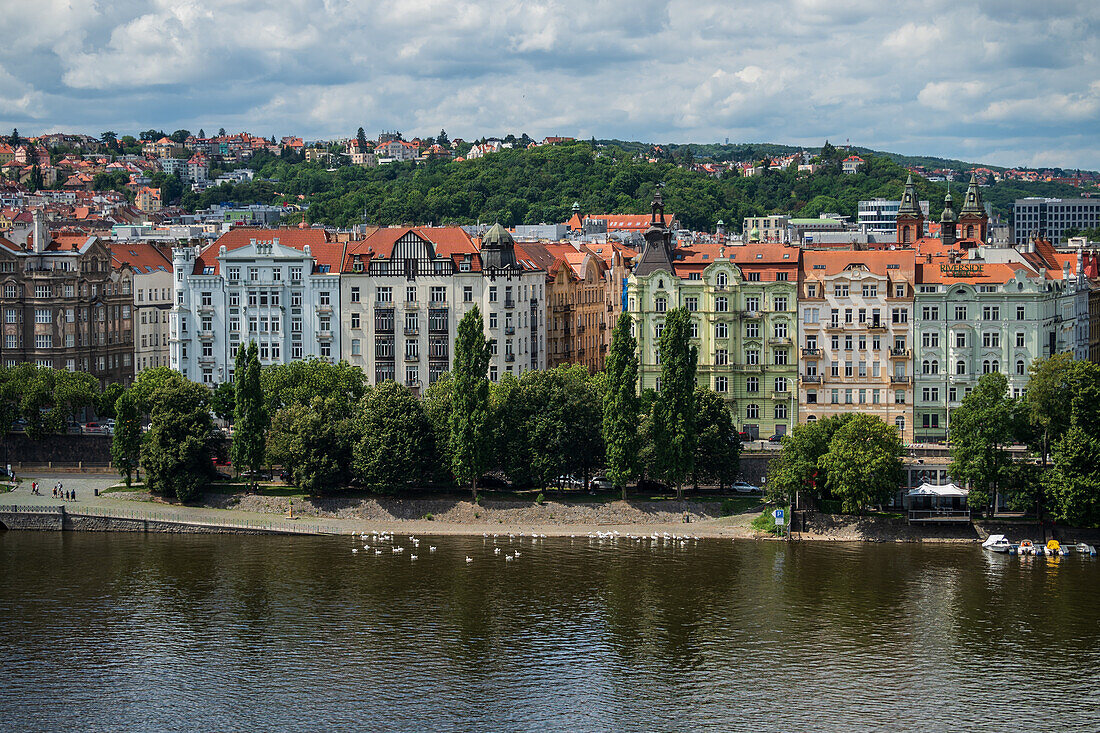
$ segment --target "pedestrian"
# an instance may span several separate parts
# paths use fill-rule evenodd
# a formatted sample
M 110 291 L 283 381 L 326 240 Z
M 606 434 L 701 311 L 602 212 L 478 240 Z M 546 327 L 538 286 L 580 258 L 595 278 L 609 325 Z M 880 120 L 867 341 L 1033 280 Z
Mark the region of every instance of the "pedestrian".
M 56 483 L 52 490 L 53 496 L 55 498 L 59 497 L 58 496 L 58 491 Z
M 76 501 L 76 499 L 75 490 L 72 490 L 71 493 L 71 497 L 72 501 Z

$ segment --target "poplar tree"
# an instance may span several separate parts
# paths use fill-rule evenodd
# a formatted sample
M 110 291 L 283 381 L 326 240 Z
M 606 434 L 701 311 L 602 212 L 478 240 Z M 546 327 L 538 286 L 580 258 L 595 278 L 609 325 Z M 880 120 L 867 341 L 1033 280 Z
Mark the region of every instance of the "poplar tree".
M 115 467 L 125 479 L 127 487 L 131 487 L 133 471 L 139 467 L 142 435 L 140 413 L 136 400 L 129 391 L 125 391 L 117 398 L 114 408 L 116 422 L 111 442 L 111 455 Z
M 232 444 L 232 457 L 239 474 L 241 466 L 253 471 L 260 468 L 264 462 L 267 424 L 260 383 L 260 367 L 258 357 L 258 350 L 255 342 L 251 342 L 246 350 L 242 343 L 237 355 L 234 374 L 235 387 L 234 434 Z
M 477 480 L 486 468 L 489 455 L 488 446 L 489 384 L 487 372 L 491 356 L 491 347 L 484 334 L 483 319 L 476 304 L 461 320 L 458 326 L 454 353 L 452 410 L 450 428 L 450 437 L 453 472 L 458 483 L 470 483 L 474 499 L 477 500 Z
M 676 486 L 677 498 L 682 500 L 684 479 L 692 473 L 696 443 L 694 388 L 697 363 L 697 349 L 690 344 L 691 315 L 686 308 L 680 307 L 667 312 L 659 345 L 662 369 L 661 386 L 655 407 L 655 429 L 657 462 L 667 480 Z
M 620 490 L 625 501 L 627 483 L 637 474 L 639 439 L 638 435 L 639 401 L 637 392 L 638 372 L 637 342 L 631 332 L 632 320 L 628 313 L 622 312 L 613 331 L 610 348 L 606 362 L 607 388 L 604 396 L 603 413 L 603 435 L 606 448 L 607 474 L 613 485 Z

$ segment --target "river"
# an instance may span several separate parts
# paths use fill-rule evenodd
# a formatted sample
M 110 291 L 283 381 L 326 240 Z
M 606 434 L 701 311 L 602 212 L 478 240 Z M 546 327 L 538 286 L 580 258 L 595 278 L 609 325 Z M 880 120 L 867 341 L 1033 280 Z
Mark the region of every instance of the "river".
M 739 730 L 1100 731 L 1100 562 L 1080 557 L 1054 559 L 990 556 L 975 546 L 717 541 L 667 543 L 517 538 L 488 538 L 424 537 L 415 548 L 406 536 L 368 550 L 346 538 L 0 532 L 0 729 L 10 731 L 77 730 L 634 731 Z

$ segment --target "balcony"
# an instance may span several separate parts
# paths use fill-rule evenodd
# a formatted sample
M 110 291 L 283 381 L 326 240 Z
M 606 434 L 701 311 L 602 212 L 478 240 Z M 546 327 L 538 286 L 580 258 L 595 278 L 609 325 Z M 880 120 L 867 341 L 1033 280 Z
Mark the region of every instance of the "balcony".
M 884 332 L 888 329 L 884 322 L 876 321 L 867 325 L 867 329 L 870 331 L 880 332 Z
M 758 365 L 737 364 L 732 366 L 734 373 L 742 373 L 757 374 L 762 372 L 764 366 L 757 364 Z
M 803 383 L 808 384 L 820 384 L 822 381 L 822 377 L 819 373 L 814 375 L 803 375 L 801 378 Z
M 211 305 L 199 305 L 196 310 L 200 314 L 213 314 L 215 308 Z
M 415 301 L 405 301 L 403 306 L 406 311 L 415 310 L 419 310 L 420 306 L 420 302 L 413 300 Z
M 449 303 L 445 300 L 434 300 L 429 302 L 429 308 L 436 309 L 445 309 L 449 308 Z
M 504 307 L 507 309 L 514 309 L 516 305 L 515 299 L 511 298 L 505 298 L 504 303 Z
M 204 341 L 211 341 L 215 338 L 213 330 L 198 330 L 198 336 L 199 340 Z
M 910 358 L 910 350 L 906 348 L 891 348 L 889 356 L 893 359 L 906 359 Z
M 772 400 L 791 400 L 794 396 L 794 392 L 790 391 L 774 391 L 769 395 Z
M 374 306 L 377 309 L 392 309 L 394 306 L 394 302 L 387 300 L 376 300 Z
M 822 356 L 822 350 L 818 348 L 813 347 L 801 348 L 801 353 L 803 358 L 807 358 L 820 359 Z
M 746 310 L 742 312 L 742 316 L 747 319 L 758 319 L 762 317 L 763 313 L 758 310 Z
M 907 376 L 894 375 L 890 375 L 890 384 L 898 384 L 902 385 L 909 384 L 911 378 Z
M 317 337 L 319 341 L 331 341 L 333 337 L 332 330 L 319 330 L 317 333 Z
M 825 325 L 825 329 L 828 331 L 838 331 L 843 330 L 843 326 L 841 325 L 839 321 L 832 321 Z
M 330 314 L 334 311 L 331 305 L 322 304 L 316 307 L 316 312 L 320 314 Z
M 406 325 L 403 329 L 403 334 L 406 336 L 415 336 L 419 335 L 419 327 Z
M 512 336 L 510 335 L 515 335 L 515 327 L 510 325 L 504 326 L 504 331 L 505 335 Z
M 787 337 L 773 337 L 768 339 L 769 345 L 778 346 L 787 346 L 791 345 L 791 339 Z
M 572 307 L 571 305 L 562 305 L 561 304 L 552 306 L 551 311 L 554 313 L 564 313 L 570 311 Z
M 515 354 L 513 353 L 506 353 L 505 356 L 505 361 L 508 362 L 514 362 L 515 360 Z
M 418 353 L 404 353 L 404 362 L 420 362 L 420 357 Z
M 578 325 L 576 328 L 576 333 L 580 334 L 585 332 L 586 330 L 586 326 L 584 325 Z
M 199 356 L 197 361 L 201 364 L 212 364 L 216 361 L 215 357 L 211 355 L 212 356 Z

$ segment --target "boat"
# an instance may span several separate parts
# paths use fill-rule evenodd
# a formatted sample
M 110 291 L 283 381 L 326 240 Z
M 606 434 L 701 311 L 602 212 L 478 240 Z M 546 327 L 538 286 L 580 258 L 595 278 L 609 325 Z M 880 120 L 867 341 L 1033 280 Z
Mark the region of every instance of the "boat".
M 1066 554 L 1061 551 L 1059 540 L 1052 539 L 1046 543 L 1046 555 L 1052 557 Z
M 1095 557 L 1097 553 L 1095 546 L 1094 546 L 1081 542 L 1071 546 L 1075 552 L 1092 557 Z
M 1011 542 L 1002 534 L 993 534 L 988 537 L 986 541 L 982 543 L 982 548 L 993 552 L 1005 554 L 1010 552 L 1010 549 L 1016 545 Z
M 1026 539 L 1021 541 L 1018 547 L 1018 555 L 1029 555 L 1036 554 L 1036 549 L 1033 542 L 1030 540 Z

